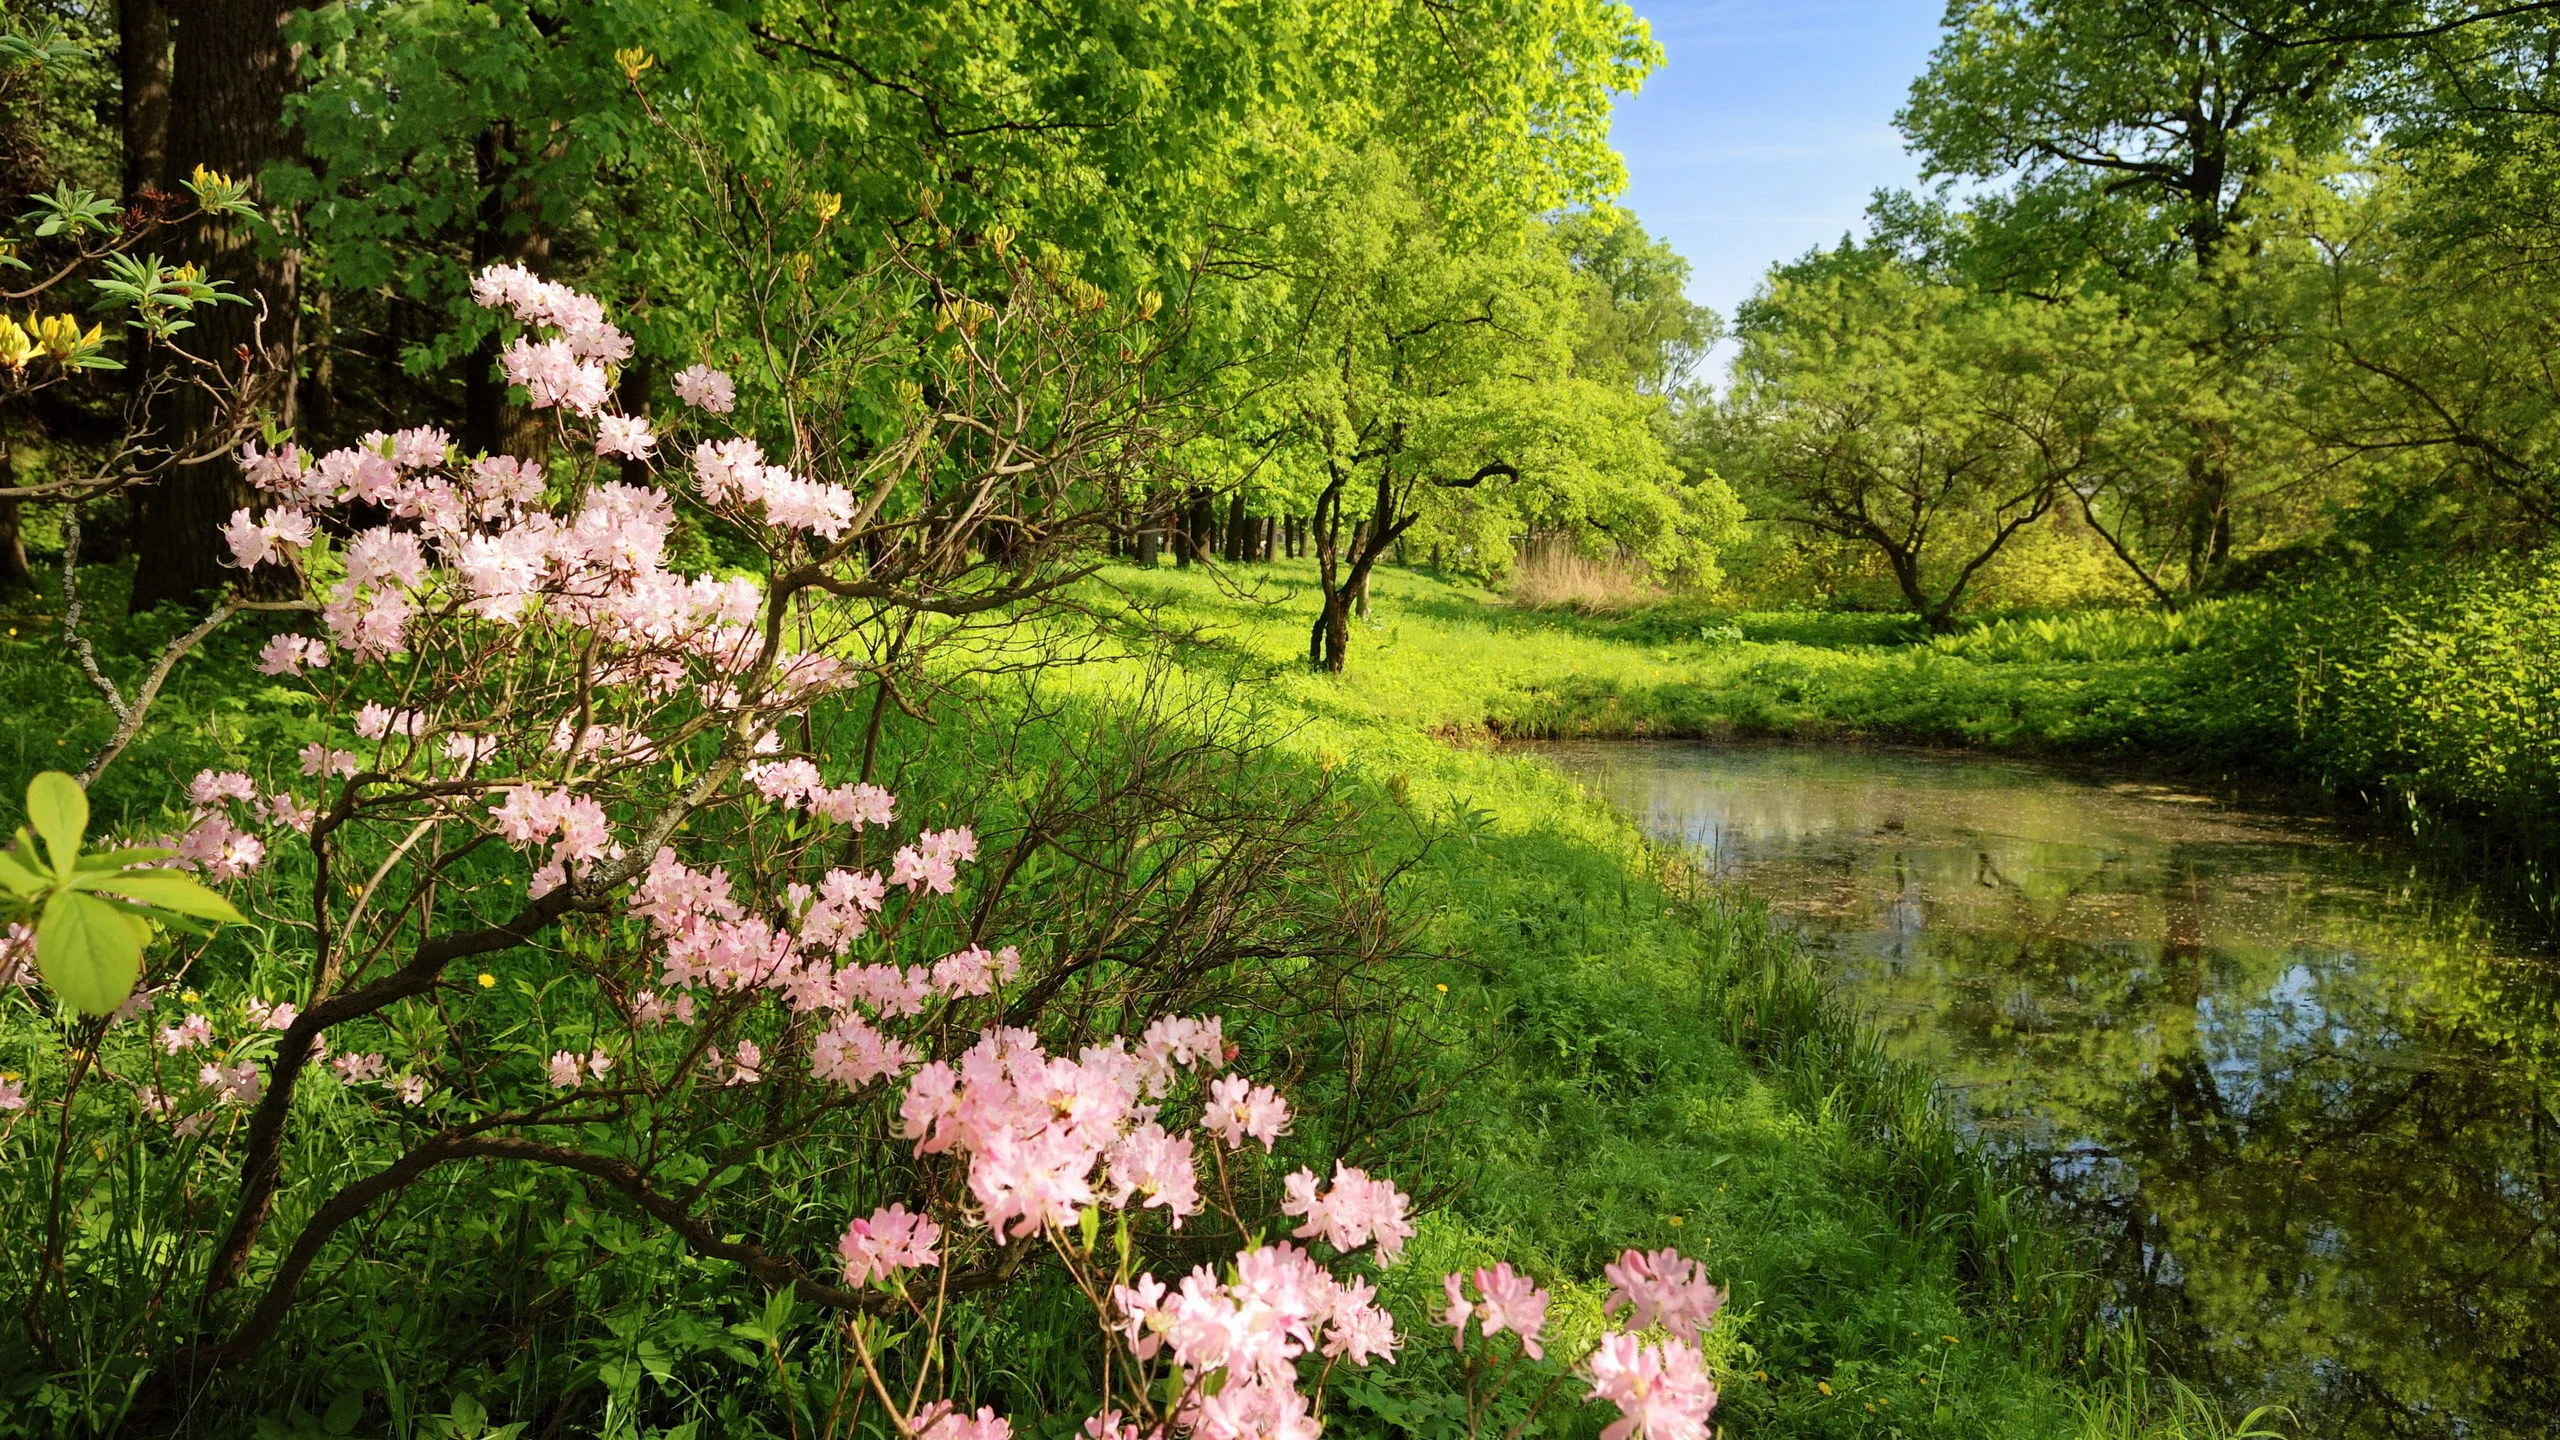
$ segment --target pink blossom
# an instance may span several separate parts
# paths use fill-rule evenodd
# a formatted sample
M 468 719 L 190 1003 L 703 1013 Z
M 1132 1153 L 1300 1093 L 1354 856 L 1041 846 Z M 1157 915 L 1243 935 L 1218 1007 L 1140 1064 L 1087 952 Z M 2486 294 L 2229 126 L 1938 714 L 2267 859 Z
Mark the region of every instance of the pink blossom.
M 453 444 L 452 436 L 440 429 L 431 427 L 416 427 L 402 430 L 393 435 L 390 457 L 394 464 L 404 469 L 426 468 L 440 465 Z
M 189 794 L 190 803 L 199 808 L 207 808 L 227 801 L 254 802 L 256 798 L 256 786 L 248 775 L 237 771 L 221 772 L 207 769 L 198 772 L 190 783 Z
M 318 776 L 324 774 L 351 776 L 358 772 L 359 760 L 353 752 L 331 749 L 317 741 L 306 745 L 299 751 L 300 773 L 306 776 Z
M 937 1401 L 917 1414 L 912 1423 L 919 1440 L 1010 1440 L 1010 1426 L 1008 1421 L 995 1415 L 992 1407 L 980 1407 L 973 1418 L 953 1410 L 948 1401 Z
M 762 1051 L 755 1041 L 742 1039 L 738 1044 L 733 1071 L 726 1083 L 733 1085 L 749 1085 L 759 1083 L 763 1077 L 761 1073 Z
M 175 861 L 180 868 L 199 869 L 217 882 L 238 879 L 256 869 L 266 858 L 266 845 L 258 837 L 238 829 L 227 815 L 218 812 L 205 815 L 177 841 Z
M 1180 1229 L 1183 1219 L 1203 1210 L 1190 1135 L 1172 1135 L 1152 1120 L 1125 1134 L 1109 1153 L 1105 1169 L 1111 1186 L 1110 1204 L 1125 1208 L 1133 1196 L 1144 1195 L 1143 1205 L 1167 1209 L 1173 1228 Z
M 940 1260 L 935 1248 L 942 1234 L 941 1227 L 928 1217 L 909 1213 L 902 1204 L 893 1204 L 866 1217 L 853 1219 L 838 1244 L 847 1283 L 858 1288 L 874 1279 L 891 1280 L 901 1271 L 937 1266 Z
M 1305 1223 L 1292 1233 L 1299 1238 L 1320 1238 L 1345 1253 L 1376 1240 L 1379 1262 L 1392 1265 L 1400 1254 L 1404 1241 L 1416 1233 L 1407 1218 L 1408 1199 L 1388 1181 L 1371 1177 L 1358 1168 L 1345 1166 L 1337 1159 L 1331 1187 L 1320 1196 L 1315 1175 L 1303 1168 L 1285 1180 L 1284 1214 L 1304 1217 Z
M 1323 1352 L 1329 1356 L 1346 1356 L 1356 1364 L 1366 1365 L 1371 1358 L 1381 1355 L 1391 1357 L 1400 1344 L 1391 1315 L 1375 1303 L 1375 1287 L 1357 1279 L 1341 1283 L 1328 1320 Z
M 1624 1251 L 1619 1260 L 1604 1267 L 1604 1275 L 1613 1287 L 1603 1312 L 1613 1316 L 1622 1308 L 1629 1311 L 1628 1327 L 1640 1330 L 1658 1323 L 1673 1334 L 1692 1341 L 1712 1323 L 1723 1302 L 1723 1295 L 1709 1282 L 1704 1265 L 1668 1247 L 1650 1254 L 1631 1249 Z
M 374 702 L 369 702 L 359 710 L 354 722 L 354 730 L 360 738 L 379 739 L 395 734 L 413 739 L 419 736 L 424 728 L 425 718 L 422 713 L 414 709 L 393 710 Z
M 253 1062 L 243 1061 L 230 1066 L 208 1063 L 199 1070 L 199 1081 L 216 1092 L 219 1103 L 227 1105 L 247 1105 L 255 1103 L 263 1090 L 263 1077 Z
M 1009 945 L 992 954 L 979 945 L 971 947 L 937 961 L 932 970 L 933 987 L 952 996 L 976 996 L 992 993 L 998 986 L 1015 978 L 1020 972 L 1019 950 Z
M 884 1035 L 858 1015 L 844 1015 L 817 1036 L 812 1046 L 812 1074 L 856 1090 L 876 1079 L 898 1073 L 919 1058 L 911 1045 Z
M 654 449 L 656 440 L 648 423 L 643 419 L 607 414 L 600 420 L 595 452 L 601 456 L 618 456 L 632 460 L 645 460 Z
M 237 456 L 244 476 L 254 488 L 292 493 L 299 491 L 301 479 L 309 467 L 309 457 L 296 446 L 288 444 L 266 452 L 253 441 L 244 443 Z
M 1201 1122 L 1201 1127 L 1222 1138 L 1230 1149 L 1240 1149 L 1247 1138 L 1260 1140 L 1268 1152 L 1289 1125 L 1287 1106 L 1272 1088 L 1253 1084 L 1238 1076 L 1223 1076 L 1212 1083 L 1208 1109 Z
M 1507 1331 L 1519 1336 L 1523 1350 L 1531 1359 L 1544 1358 L 1540 1336 L 1551 1295 L 1503 1262 L 1490 1269 L 1478 1267 L 1473 1276 L 1479 1298 L 1472 1305 L 1462 1297 L 1460 1275 L 1452 1272 L 1443 1278 L 1449 1303 L 1441 1322 L 1452 1326 L 1457 1344 L 1463 1349 L 1467 1319 L 1472 1315 L 1487 1340 Z
M 683 403 L 717 414 L 727 414 L 735 408 L 735 385 L 727 374 L 697 363 L 677 373 L 673 380 L 673 387 Z
M 412 1107 L 422 1105 L 427 1097 L 429 1086 L 425 1076 L 411 1075 L 403 1078 L 397 1083 L 396 1092 L 401 1103 Z
M 212 1034 L 209 1018 L 200 1014 L 190 1014 L 178 1025 L 164 1028 L 159 1032 L 157 1043 L 164 1052 L 174 1055 L 211 1042 Z
M 1191 1018 L 1166 1015 L 1149 1024 L 1143 1034 L 1138 1053 L 1146 1095 L 1164 1095 L 1181 1067 L 1214 1068 L 1224 1062 L 1223 1018 L 1217 1017 Z
M 306 668 L 323 668 L 328 664 L 329 651 L 325 642 L 295 634 L 281 634 L 271 638 L 260 651 L 257 667 L 261 673 L 272 675 L 298 675 Z
M 0 930 L 0 987 L 33 984 L 35 980 L 36 934 L 34 928 L 22 922 L 12 922 Z
M 250 1021 L 261 1028 L 279 1032 L 289 1029 L 299 1017 L 298 1007 L 290 1001 L 271 1004 L 262 999 L 253 997 L 246 1002 L 245 1009 Z
M 563 1050 L 554 1052 L 548 1063 L 548 1077 L 552 1088 L 575 1089 L 581 1084 L 583 1077 L 581 1058 L 573 1053 Z
M 1136 1425 L 1127 1423 L 1123 1413 L 1116 1409 L 1108 1409 L 1085 1420 L 1082 1431 L 1087 1440 L 1140 1440 L 1140 1431 Z
M 343 1083 L 352 1084 L 378 1082 L 385 1072 L 385 1057 L 379 1052 L 356 1054 L 341 1054 L 330 1062 Z
M 799 924 L 800 942 L 805 948 L 841 954 L 868 930 L 868 916 L 879 911 L 886 894 L 886 882 L 876 873 L 832 870 L 821 880 L 815 903 L 807 905 Z
M 347 582 L 367 588 L 388 583 L 412 589 L 423 580 L 427 567 L 426 556 L 418 535 L 377 526 L 354 534 L 345 550 Z
M 774 762 L 759 762 L 749 765 L 745 772 L 747 780 L 767 799 L 783 803 L 797 802 L 822 784 L 822 776 L 814 763 L 804 758 Z
M 317 817 L 317 811 L 288 793 L 278 792 L 268 797 L 266 804 L 267 812 L 272 823 L 307 835 Z
M 866 782 L 812 791 L 810 798 L 812 810 L 833 823 L 887 827 L 894 819 L 894 795 L 880 787 Z
M 29 1103 L 22 1084 L 16 1080 L 0 1077 L 0 1112 L 12 1112 L 25 1109 Z
M 1591 1398 L 1608 1400 L 1620 1410 L 1621 1418 L 1601 1430 L 1602 1440 L 1706 1440 L 1708 1419 L 1719 1399 L 1697 1348 L 1677 1338 L 1646 1346 L 1630 1333 L 1610 1332 L 1587 1360 Z

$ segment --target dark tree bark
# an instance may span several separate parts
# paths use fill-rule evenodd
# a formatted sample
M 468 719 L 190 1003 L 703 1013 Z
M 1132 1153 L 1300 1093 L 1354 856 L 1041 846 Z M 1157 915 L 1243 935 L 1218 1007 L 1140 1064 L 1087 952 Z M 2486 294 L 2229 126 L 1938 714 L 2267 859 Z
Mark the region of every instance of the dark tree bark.
M 119 0 L 119 72 L 121 93 L 122 193 L 126 206 L 134 206 L 148 192 L 168 187 L 166 166 L 170 127 L 170 24 L 164 0 Z
M 1240 563 L 1248 558 L 1248 531 L 1251 521 L 1247 508 L 1247 498 L 1244 488 L 1239 486 L 1230 499 L 1223 556 L 1231 563 Z
M 486 127 L 476 141 L 477 178 L 481 193 L 473 239 L 473 269 L 500 262 L 514 263 L 541 273 L 550 258 L 550 236 L 538 222 L 538 199 L 514 173 L 515 136 L 512 124 L 502 121 Z M 499 343 L 494 333 L 465 361 L 465 449 L 540 460 L 549 434 L 530 409 L 508 404 L 508 387 L 499 370 Z
M 294 65 L 279 26 L 295 0 L 195 0 L 176 27 L 166 171 L 184 176 L 200 166 L 245 179 L 296 149 L 282 119 L 284 104 L 295 83 Z M 299 255 L 262 247 L 247 225 L 236 223 L 196 226 L 186 253 L 250 303 L 200 308 L 189 348 L 222 364 L 231 379 L 251 378 L 257 405 L 283 424 L 292 424 Z M 165 602 L 197 603 L 230 580 L 219 532 L 233 510 L 248 502 L 247 488 L 227 456 L 173 466 L 137 493 L 134 533 L 137 564 L 131 604 L 137 612 Z M 212 431 L 222 421 L 208 395 L 182 390 L 165 423 L 169 442 L 181 457 L 196 454 L 219 438 Z

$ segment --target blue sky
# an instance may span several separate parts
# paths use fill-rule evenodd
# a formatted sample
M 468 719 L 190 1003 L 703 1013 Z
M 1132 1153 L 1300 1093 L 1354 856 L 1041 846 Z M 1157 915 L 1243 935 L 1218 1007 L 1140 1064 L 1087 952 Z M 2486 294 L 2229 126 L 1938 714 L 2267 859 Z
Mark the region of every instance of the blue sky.
M 1935 44 L 1940 0 L 1632 0 L 1668 54 L 1667 64 L 1617 110 L 1613 137 L 1627 159 L 1632 184 L 1624 201 L 1651 233 L 1665 238 L 1694 265 L 1690 295 L 1728 318 L 1772 262 L 1792 258 L 1858 227 L 1869 196 L 1878 187 L 1912 184 L 1918 172 L 1890 121 Z

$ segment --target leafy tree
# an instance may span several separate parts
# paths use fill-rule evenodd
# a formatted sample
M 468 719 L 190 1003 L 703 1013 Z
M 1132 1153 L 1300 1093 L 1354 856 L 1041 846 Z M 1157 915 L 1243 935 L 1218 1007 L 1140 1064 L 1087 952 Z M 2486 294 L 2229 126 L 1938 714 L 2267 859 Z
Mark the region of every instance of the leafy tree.
M 2351 139 L 2361 115 L 2354 98 L 2362 54 L 2355 46 L 2324 42 L 2323 18 L 2281 3 L 2125 3 L 2121 0 L 1997 0 L 1949 8 L 1947 33 L 1899 120 L 1933 177 L 2009 181 L 2006 192 L 1981 203 L 1955 253 L 1976 282 L 2061 297 L 2093 282 L 2196 352 L 2181 368 L 2202 382 L 2181 394 L 2150 386 L 2149 399 L 2167 408 L 2154 433 L 2187 432 L 2173 446 L 2185 463 L 2123 471 L 2107 494 L 2115 531 L 2153 536 L 2153 558 L 2143 563 L 2132 544 L 2117 547 L 2148 586 L 2161 589 L 2173 556 L 2189 590 L 2208 589 L 2223 579 L 2246 528 L 2247 449 L 2229 424 L 2221 397 L 2259 384 L 2249 373 L 2270 354 L 2247 297 L 2236 293 L 2264 238 L 2252 232 L 2293 156 L 2327 157 Z M 2383 4 L 2360 7 L 2359 23 L 2389 24 L 2419 7 Z
M 1660 401 L 1577 371 L 1592 293 L 1543 224 L 1519 223 L 1507 235 L 1471 234 L 1416 181 L 1414 168 L 1392 150 L 1339 155 L 1329 176 L 1291 211 L 1282 260 L 1293 277 L 1297 344 L 1274 361 L 1274 390 L 1263 411 L 1277 429 L 1280 465 L 1306 478 L 1322 603 L 1310 629 L 1309 660 L 1337 672 L 1347 663 L 1350 618 L 1374 567 L 1419 526 L 1442 543 L 1508 554 L 1517 535 L 1541 527 L 1606 538 L 1663 568 L 1711 571 L 1713 550 L 1738 517 L 1729 490 L 1711 476 L 1692 488 L 1668 461 L 1656 421 Z
M 2053 511 L 2098 455 L 2118 390 L 2108 359 L 2111 321 L 2094 307 L 2052 305 L 1929 282 L 1882 253 L 1843 250 L 1781 272 L 1745 312 L 1734 386 L 1716 417 L 1716 452 L 1768 512 L 1808 531 L 1872 549 L 1886 565 L 1905 602 L 1935 627 L 1947 626 L 1979 572 L 2026 527 Z

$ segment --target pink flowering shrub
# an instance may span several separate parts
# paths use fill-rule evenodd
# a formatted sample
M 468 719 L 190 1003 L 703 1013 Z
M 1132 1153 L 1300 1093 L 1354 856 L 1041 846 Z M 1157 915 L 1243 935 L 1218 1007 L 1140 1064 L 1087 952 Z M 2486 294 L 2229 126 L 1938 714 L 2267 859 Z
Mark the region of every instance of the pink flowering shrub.
M 261 928 L 247 982 L 219 991 L 204 947 L 161 946 L 116 1016 L 58 1020 L 56 1062 L 0 1093 L 1 1126 L 44 1106 L 69 1136 L 46 1170 L 27 1312 L 50 1344 L 96 1296 L 128 1287 L 141 1338 L 91 1366 L 154 1415 L 267 1353 L 395 1210 L 439 1196 L 458 1220 L 490 1173 L 545 1175 L 725 1284 L 771 1298 L 757 1335 L 780 1357 L 796 1308 L 826 1314 L 838 1405 L 875 1405 L 901 1437 L 1005 1440 L 1014 1421 L 965 1391 L 943 1349 L 955 1311 L 1049 1276 L 1083 1301 L 1072 1341 L 1091 1357 L 1094 1437 L 1312 1437 L 1334 1380 L 1411 1350 L 1376 1288 L 1416 1235 L 1414 1203 L 1377 1162 L 1409 1097 L 1384 1084 L 1303 1115 L 1251 1031 L 1299 1031 L 1391 1078 L 1422 1022 L 1366 1027 L 1397 993 L 1375 970 L 1401 943 L 1366 874 L 1322 847 L 1327 799 L 1257 790 L 1248 762 L 1159 726 L 1095 734 L 1091 774 L 1021 771 L 999 752 L 972 778 L 908 788 L 875 762 L 938 679 L 932 656 L 987 643 L 1062 582 L 1057 558 L 1117 514 L 1148 447 L 1142 396 L 1054 363 L 1131 323 L 1018 264 L 1006 306 L 942 297 L 947 383 L 855 448 L 731 432 L 749 397 L 708 365 L 680 373 L 674 414 L 624 414 L 617 379 L 633 343 L 596 301 L 509 266 L 483 272 L 473 293 L 519 326 L 501 360 L 531 408 L 557 420 L 558 464 L 462 454 L 442 431 L 409 428 L 315 457 L 284 441 L 243 450 L 242 471 L 261 496 L 225 532 L 236 565 L 308 584 L 314 623 L 268 640 L 256 668 L 309 698 L 316 735 L 285 761 L 193 776 L 172 863 L 232 891 Z M 1701 1437 L 1715 1397 L 1694 1343 L 1716 1296 L 1686 1260 L 1629 1253 L 1607 1336 L 1552 1355 L 1544 1291 L 1505 1264 L 1447 1280 L 1445 1315 L 1464 1354 L 1509 1344 L 1615 1414 L 1611 1436 Z M 175 1189 L 141 1198 L 78 1160 L 133 1144 L 163 1157 Z M 97 1272 L 67 1238 L 86 1228 L 142 1236 L 160 1263 Z M 671 563 L 680 527 L 714 531 L 755 563 L 704 573 Z M 12 1005 L 44 1003 L 4 951 Z

